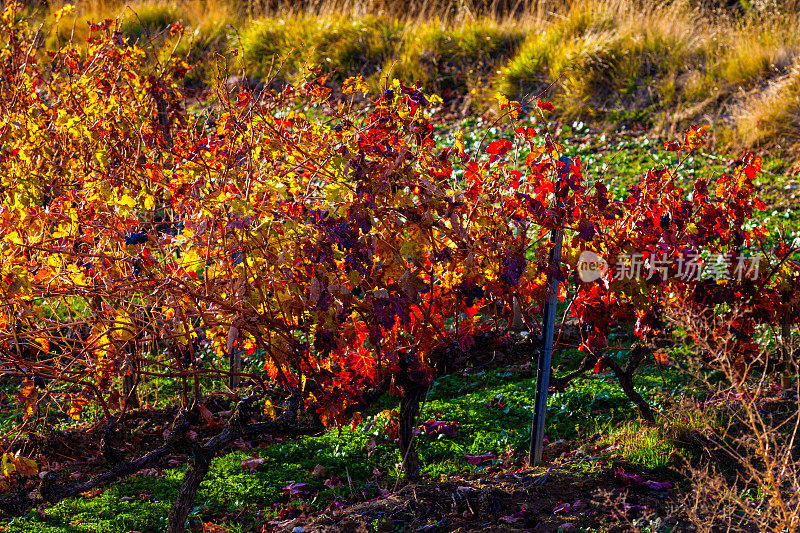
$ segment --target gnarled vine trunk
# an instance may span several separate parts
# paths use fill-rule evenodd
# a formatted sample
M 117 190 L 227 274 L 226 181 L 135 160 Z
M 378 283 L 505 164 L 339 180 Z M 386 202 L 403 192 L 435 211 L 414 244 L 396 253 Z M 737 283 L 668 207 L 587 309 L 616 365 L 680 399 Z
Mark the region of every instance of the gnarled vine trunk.
M 625 394 L 637 407 L 643 420 L 650 425 L 655 424 L 655 416 L 652 409 L 645 399 L 636 391 L 633 381 L 634 374 L 649 353 L 648 349 L 640 345 L 635 345 L 631 350 L 625 366 L 621 366 L 609 357 L 602 357 L 602 364 L 611 369 Z M 558 390 L 563 390 L 573 381 L 593 368 L 595 364 L 596 358 L 593 354 L 587 353 L 576 370 L 564 376 L 555 376 L 551 368 L 551 386 Z
M 655 416 L 650 406 L 639 393 L 635 390 L 633 382 L 633 375 L 650 351 L 641 345 L 637 345 L 632 348 L 627 361 L 624 367 L 620 366 L 608 356 L 603 358 L 604 363 L 612 370 L 620 385 L 627 397 L 636 404 L 640 412 L 642 419 L 649 425 L 655 425 Z
M 410 380 L 401 399 L 399 421 L 399 447 L 406 479 L 410 481 L 416 481 L 420 479 L 419 459 L 414 434 L 421 401 L 424 399 L 427 388 Z
M 224 429 L 200 447 L 193 448 L 193 459 L 184 475 L 179 491 L 178 497 L 169 516 L 167 533 L 184 533 L 187 516 L 192 509 L 197 490 L 209 469 L 213 458 L 232 442 L 243 437 L 259 437 L 272 434 L 297 436 L 311 434 L 320 430 L 318 426 L 298 426 L 298 412 L 303 393 L 298 389 L 293 394 L 282 416 L 272 421 L 248 424 L 251 406 L 256 396 L 243 399 L 238 403 L 234 412 Z
M 202 481 L 205 477 L 210 467 L 212 459 L 216 455 L 215 451 L 201 450 L 197 451 L 183 478 L 176 501 L 169 515 L 167 533 L 183 533 L 185 530 L 185 523 L 190 512 L 193 507 L 197 491 Z
M 425 373 L 414 370 L 416 359 L 416 352 L 412 350 L 399 356 L 400 371 L 395 376 L 397 382 L 403 390 L 400 406 L 399 421 L 399 447 L 406 481 L 416 481 L 420 479 L 419 459 L 414 434 L 414 430 L 416 426 L 420 405 L 427 392 L 427 385 Z

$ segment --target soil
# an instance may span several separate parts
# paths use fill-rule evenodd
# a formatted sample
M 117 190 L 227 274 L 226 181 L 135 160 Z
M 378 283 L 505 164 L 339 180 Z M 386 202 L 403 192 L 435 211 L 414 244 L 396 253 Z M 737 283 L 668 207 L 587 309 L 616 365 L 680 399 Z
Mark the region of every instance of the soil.
M 679 504 L 675 489 L 654 490 L 646 484 L 630 479 L 650 480 L 652 476 L 637 474 L 635 468 L 626 462 L 616 461 L 602 466 L 590 474 L 582 470 L 582 463 L 596 458 L 583 458 L 573 453 L 545 464 L 543 468 L 532 469 L 520 467 L 493 471 L 485 470 L 473 476 L 409 484 L 381 498 L 337 509 L 330 508 L 323 513 L 273 524 L 276 531 L 313 533 L 391 531 L 471 532 L 475 531 L 566 532 L 584 528 L 602 528 L 606 531 L 630 531 L 636 518 L 650 521 L 659 519 L 662 525 L 677 522 L 668 515 Z

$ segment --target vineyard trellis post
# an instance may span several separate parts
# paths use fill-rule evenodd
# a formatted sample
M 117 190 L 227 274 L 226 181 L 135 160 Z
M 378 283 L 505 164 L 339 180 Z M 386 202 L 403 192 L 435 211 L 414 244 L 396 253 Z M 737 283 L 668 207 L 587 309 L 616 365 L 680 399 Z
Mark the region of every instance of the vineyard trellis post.
M 560 226 L 552 230 L 551 235 L 552 246 L 549 259 L 549 268 L 546 299 L 544 304 L 542 326 L 542 338 L 543 342 L 538 358 L 536 388 L 533 419 L 531 429 L 531 441 L 528 462 L 530 466 L 537 466 L 541 461 L 543 446 L 544 429 L 554 337 L 555 315 L 559 282 L 556 272 L 560 267 L 560 262 L 564 228 Z M 558 171 L 558 178 L 555 189 L 557 197 L 564 178 L 569 171 L 572 160 L 566 156 L 559 159 L 563 165 Z M 563 206 L 561 200 L 557 200 L 557 207 Z

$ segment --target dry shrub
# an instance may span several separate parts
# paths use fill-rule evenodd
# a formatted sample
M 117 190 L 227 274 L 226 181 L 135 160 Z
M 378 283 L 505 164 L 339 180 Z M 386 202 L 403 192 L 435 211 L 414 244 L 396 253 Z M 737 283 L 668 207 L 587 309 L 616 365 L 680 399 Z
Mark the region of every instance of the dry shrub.
M 692 437 L 701 452 L 685 464 L 691 487 L 683 502 L 683 512 L 699 531 L 780 531 L 792 533 L 800 530 L 800 445 L 797 441 L 800 412 L 797 408 L 800 391 L 796 378 L 789 387 L 780 388 L 781 371 L 788 369 L 793 376 L 797 376 L 797 363 L 794 359 L 789 330 L 784 328 L 781 335 L 770 329 L 763 332 L 762 347 L 778 344 L 779 350 L 762 349 L 758 356 L 745 360 L 731 349 L 735 342 L 731 317 L 693 315 L 685 308 L 670 315 L 669 320 L 692 339 L 694 351 L 688 361 L 690 370 L 706 393 L 699 398 L 697 409 L 714 421 Z

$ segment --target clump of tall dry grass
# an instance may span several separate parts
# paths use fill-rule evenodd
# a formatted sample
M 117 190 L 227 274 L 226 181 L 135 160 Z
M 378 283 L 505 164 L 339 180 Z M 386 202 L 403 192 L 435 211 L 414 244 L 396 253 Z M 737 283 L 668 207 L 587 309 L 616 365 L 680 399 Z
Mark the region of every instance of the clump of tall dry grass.
M 252 77 L 276 76 L 289 80 L 301 76 L 310 62 L 318 65 L 336 81 L 362 73 L 375 90 L 386 76 L 399 76 L 409 83 L 420 81 L 427 90 L 443 93 L 446 98 L 467 98 L 466 110 L 482 113 L 492 104 L 495 91 L 520 100 L 543 95 L 555 101 L 564 118 L 585 117 L 601 120 L 644 117 L 659 131 L 670 132 L 699 121 L 719 124 L 723 138 L 748 147 L 792 149 L 798 145 L 800 79 L 800 3 L 795 0 L 742 0 L 731 9 L 728 2 L 679 0 L 428 0 L 411 4 L 389 0 L 189 0 L 178 3 L 158 3 L 147 0 L 129 4 L 121 0 L 92 0 L 78 3 L 76 15 L 64 19 L 50 30 L 49 47 L 71 38 L 79 41 L 88 34 L 86 21 L 122 16 L 122 30 L 133 40 L 162 35 L 169 20 L 179 19 L 187 29 L 179 48 L 201 66 L 192 75 L 200 80 L 209 77 L 207 57 L 234 48 L 242 52 L 239 67 Z M 50 12 L 60 5 L 52 2 Z
M 800 63 L 795 63 L 789 72 L 769 81 L 766 87 L 747 96 L 735 109 L 734 118 L 737 132 L 741 141 L 748 146 L 776 146 L 796 150 L 800 149 Z

